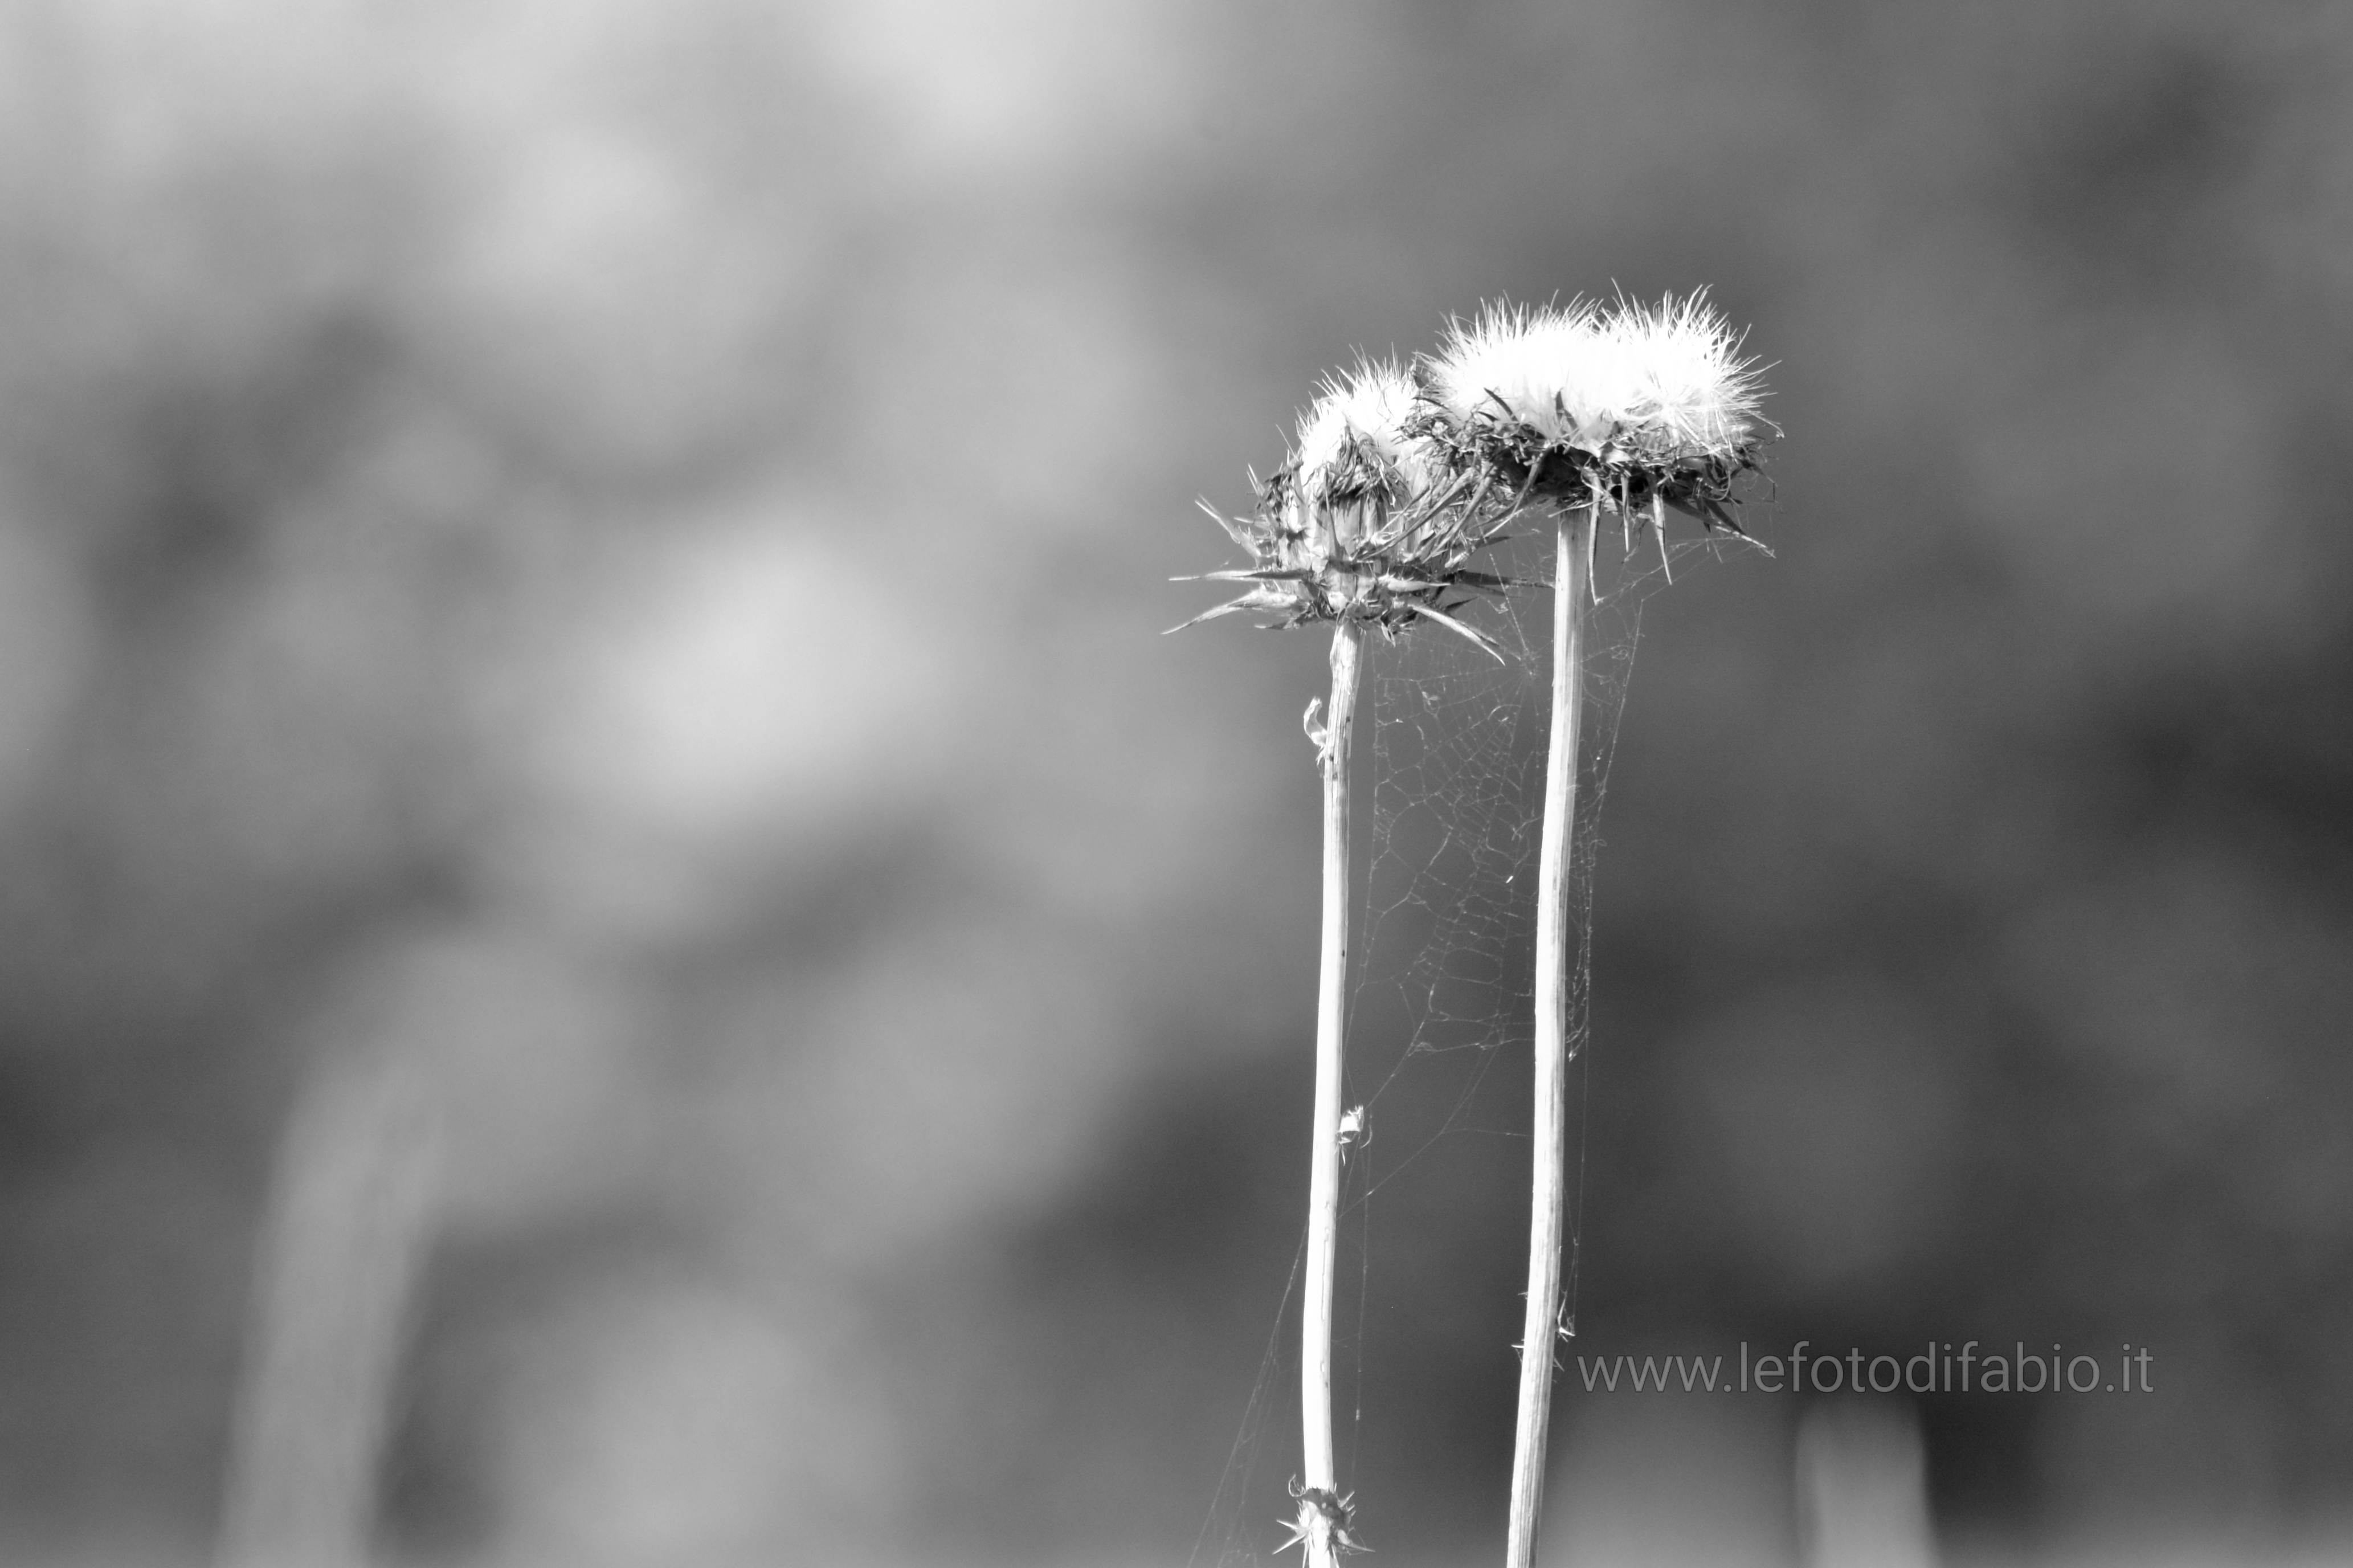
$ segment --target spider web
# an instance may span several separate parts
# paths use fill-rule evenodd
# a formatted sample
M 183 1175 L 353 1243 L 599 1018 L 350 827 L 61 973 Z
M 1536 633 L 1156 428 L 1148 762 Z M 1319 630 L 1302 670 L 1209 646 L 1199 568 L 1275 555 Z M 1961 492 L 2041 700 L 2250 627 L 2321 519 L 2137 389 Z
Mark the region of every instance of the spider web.
M 1362 1359 L 1373 1250 L 1372 1199 L 1394 1184 L 1411 1181 L 1425 1154 L 1459 1138 L 1527 1139 L 1493 1068 L 1525 1073 L 1533 1043 L 1535 897 L 1550 703 L 1551 531 L 1539 526 L 1499 551 L 1497 567 L 1520 585 L 1472 617 L 1504 647 L 1501 664 L 1460 637 L 1429 627 L 1367 650 L 1370 746 L 1358 742 L 1358 807 L 1370 798 L 1368 843 L 1357 851 L 1345 1104 L 1361 1109 L 1366 1130 L 1343 1167 L 1343 1300 L 1335 1304 L 1335 1424 L 1342 1425 L 1340 1492 L 1349 1493 L 1364 1424 Z M 1585 1064 L 1590 1033 L 1593 870 L 1601 842 L 1597 830 L 1638 639 L 1642 602 L 1669 579 L 1661 563 L 1623 559 L 1605 521 L 1599 602 L 1588 607 L 1583 667 L 1585 709 L 1567 898 L 1571 943 L 1567 1031 L 1575 1074 L 1568 1232 L 1565 1239 L 1565 1324 L 1574 1333 L 1583 1223 Z M 1296 1255 L 1230 1454 L 1188 1568 L 1236 1568 L 1277 1561 L 1278 1520 L 1295 1510 L 1285 1482 L 1297 1470 L 1295 1303 L 1305 1241 Z M 1492 1200 L 1525 1215 L 1525 1184 L 1499 1184 Z M 1683 541 L 1675 556 L 1715 552 L 1715 542 Z

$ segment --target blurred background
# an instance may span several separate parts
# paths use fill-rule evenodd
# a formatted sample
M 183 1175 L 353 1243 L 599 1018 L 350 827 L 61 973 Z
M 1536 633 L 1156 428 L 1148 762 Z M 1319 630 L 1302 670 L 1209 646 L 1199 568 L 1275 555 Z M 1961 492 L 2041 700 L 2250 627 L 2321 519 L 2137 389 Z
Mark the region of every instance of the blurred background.
M 1303 1215 L 1315 913 L 1315 777 L 1297 715 L 1324 681 L 1322 637 L 1163 630 L 1211 601 L 1167 577 L 1227 563 L 1194 498 L 1240 508 L 1318 374 L 1357 349 L 1416 351 L 1482 299 L 1710 286 L 1773 371 L 1773 558 L 1700 563 L 1649 602 L 1602 831 L 1578 1352 L 1916 1351 L 1927 1340 L 2150 1350 L 2148 1395 L 1938 1395 L 1860 1414 L 1784 1397 L 1562 1395 L 1549 1551 L 1559 1563 L 1827 1560 L 1841 1487 L 1895 1489 L 1898 1547 L 1964 1561 L 2283 1561 L 2353 1543 L 2353 520 L 2340 479 L 2353 394 L 2353 12 L 2324 1 L 1304 3 L 554 0 L 9 0 L 0 36 L 0 1558 L 16 1563 L 1176 1563 L 1231 1539 L 1271 1560 L 1296 1394 L 1275 1334 Z M 1377 1204 L 1345 1447 L 1377 1563 L 1491 1561 L 1501 1549 L 1525 1145 L 1445 1140 Z M 1271 1410 L 1245 1502 L 1228 1453 L 1258 1407 Z

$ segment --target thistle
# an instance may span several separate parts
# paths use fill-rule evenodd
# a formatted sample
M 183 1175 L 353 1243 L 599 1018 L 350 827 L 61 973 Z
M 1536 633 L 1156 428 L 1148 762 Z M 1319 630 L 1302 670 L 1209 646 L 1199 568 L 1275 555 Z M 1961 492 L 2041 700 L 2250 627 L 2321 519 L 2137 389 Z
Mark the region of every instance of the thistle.
M 1486 635 L 1456 617 L 1474 595 L 1501 591 L 1504 582 L 1468 564 L 1508 510 L 1485 479 L 1464 465 L 1449 466 L 1417 429 L 1417 387 L 1393 363 L 1361 363 L 1348 374 L 1327 382 L 1300 424 L 1295 447 L 1271 479 L 1258 486 L 1257 510 L 1244 519 L 1210 513 L 1253 558 L 1252 566 L 1205 574 L 1206 579 L 1248 583 L 1248 591 L 1185 625 L 1246 611 L 1268 616 L 1280 626 L 1333 623 L 1328 715 L 1319 723 L 1320 699 L 1309 704 L 1303 723 L 1317 750 L 1323 789 L 1322 915 L 1308 1227 L 1301 1358 L 1303 1478 L 1291 1488 L 1299 1508 L 1285 1546 L 1303 1543 L 1310 1568 L 1331 1568 L 1342 1552 L 1363 1550 L 1353 1535 L 1354 1500 L 1338 1488 L 1331 1415 L 1332 1334 L 1343 1125 L 1343 1051 L 1348 928 L 1348 764 L 1365 637 L 1370 628 L 1391 639 L 1421 620 L 1440 625 L 1502 658 Z
M 1472 596 L 1501 591 L 1504 580 L 1470 567 L 1507 510 L 1486 477 L 1429 443 L 1417 385 L 1393 363 L 1361 362 L 1350 374 L 1325 381 L 1317 400 L 1301 420 L 1296 446 L 1282 468 L 1256 488 L 1259 505 L 1250 517 L 1229 517 L 1202 506 L 1253 559 L 1253 565 L 1178 579 L 1248 583 L 1249 591 L 1184 623 L 1187 627 L 1232 613 L 1256 613 L 1277 617 L 1267 624 L 1286 628 L 1330 620 L 1343 628 L 1374 626 L 1391 638 L 1419 619 L 1435 622 L 1501 658 L 1492 638 L 1456 616 Z
M 1565 1156 L 1567 1068 L 1572 1056 L 1567 891 L 1582 711 L 1585 622 L 1602 511 L 1616 510 L 1629 553 L 1639 518 L 1652 531 L 1670 577 L 1664 517 L 1670 508 L 1746 539 L 1729 510 L 1736 479 L 1756 467 L 1762 388 L 1725 320 L 1699 294 L 1651 307 L 1625 301 L 1535 310 L 1492 305 L 1470 323 L 1457 323 L 1441 352 L 1419 365 L 1424 402 L 1413 427 L 1436 455 L 1444 483 L 1508 490 L 1512 507 L 1546 505 L 1557 516 L 1553 641 L 1553 699 L 1539 857 L 1534 1049 L 1535 1087 L 1529 1262 L 1507 1542 L 1507 1568 L 1529 1568 L 1540 1513 L 1556 1336 L 1561 1320 L 1561 1255 L 1567 1205 Z
M 1730 509 L 1736 479 L 1757 468 L 1762 391 L 1753 361 L 1739 358 L 1742 341 L 1701 292 L 1653 307 L 1633 301 L 1539 309 L 1489 306 L 1471 323 L 1457 323 L 1441 353 L 1419 363 L 1424 411 L 1417 426 L 1451 473 L 1474 475 L 1512 486 L 1517 500 L 1548 502 L 1559 510 L 1583 506 L 1594 521 L 1604 507 L 1619 511 L 1629 549 L 1638 512 L 1646 515 L 1668 569 L 1663 512 L 1669 508 L 1746 540 Z M 1595 538 L 1587 536 L 1588 584 Z

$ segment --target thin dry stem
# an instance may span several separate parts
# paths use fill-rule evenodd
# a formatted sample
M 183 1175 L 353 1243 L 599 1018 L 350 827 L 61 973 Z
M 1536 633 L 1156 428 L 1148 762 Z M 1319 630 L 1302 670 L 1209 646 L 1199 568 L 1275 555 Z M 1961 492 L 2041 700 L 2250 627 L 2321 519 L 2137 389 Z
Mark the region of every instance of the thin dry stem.
M 1344 1087 L 1342 1075 L 1349 908 L 1348 758 L 1360 677 L 1364 622 L 1345 617 L 1336 623 L 1331 652 L 1332 693 L 1321 758 L 1323 787 L 1323 907 L 1306 1275 L 1301 1360 L 1304 1479 L 1301 1514 L 1310 1568 L 1332 1568 L 1337 1562 L 1345 1514 L 1337 1489 L 1332 1416 L 1332 1329 L 1338 1219 Z
M 258 1260 L 257 1298 L 237 1396 L 223 1519 L 215 1559 L 217 1568 L 354 1568 L 365 1560 L 395 1380 L 414 1308 L 417 1282 L 432 1231 L 442 1107 L 427 1063 L 406 1050 L 332 1051 L 312 1067 L 286 1131 Z
M 1577 531 L 1598 525 L 1598 505 L 1579 522 L 1573 514 L 1563 514 L 1557 536 L 1553 639 L 1554 686 L 1540 847 L 1535 984 L 1535 1098 L 1529 1263 L 1509 1511 L 1506 1568 L 1530 1568 L 1539 1524 L 1561 1293 L 1561 1258 L 1566 1213 L 1566 1130 L 1570 980 L 1567 896 L 1577 779 L 1578 742 L 1584 704 L 1583 663 L 1588 557 Z

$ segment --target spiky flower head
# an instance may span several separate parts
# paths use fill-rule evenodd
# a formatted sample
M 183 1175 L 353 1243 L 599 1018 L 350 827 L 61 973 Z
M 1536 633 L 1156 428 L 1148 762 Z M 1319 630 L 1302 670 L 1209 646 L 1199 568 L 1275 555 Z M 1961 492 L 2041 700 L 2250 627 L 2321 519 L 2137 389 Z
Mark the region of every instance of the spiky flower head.
M 1349 373 L 1325 379 L 1314 404 L 1301 419 L 1295 449 L 1289 463 L 1301 491 L 1337 506 L 1360 505 L 1365 498 L 1379 490 L 1404 500 L 1427 489 L 1432 457 L 1422 441 L 1408 434 L 1419 396 L 1419 387 L 1394 361 L 1360 361 Z
M 1484 635 L 1454 617 L 1472 594 L 1500 591 L 1504 580 L 1472 569 L 1468 563 L 1508 511 L 1469 470 L 1451 466 L 1427 437 L 1419 387 L 1394 361 L 1360 361 L 1351 371 L 1326 380 L 1299 424 L 1296 442 L 1282 468 L 1258 489 L 1258 506 L 1250 517 L 1212 516 L 1253 556 L 1251 567 L 1206 574 L 1206 579 L 1250 583 L 1250 590 L 1186 624 L 1239 612 L 1270 614 L 1282 627 L 1348 618 L 1368 622 L 1392 637 L 1419 618 L 1434 621 L 1493 650 Z
M 1741 355 L 1742 340 L 1702 292 L 1658 303 L 1573 301 L 1565 307 L 1487 306 L 1472 321 L 1456 323 L 1440 351 L 1419 365 L 1426 412 L 1418 427 L 1451 470 L 1489 470 L 1525 496 L 1597 507 L 1674 506 L 1707 524 L 1739 530 L 1725 507 L 1737 476 L 1755 468 L 1759 441 L 1771 428 L 1760 415 L 1762 390 L 1754 361 Z

